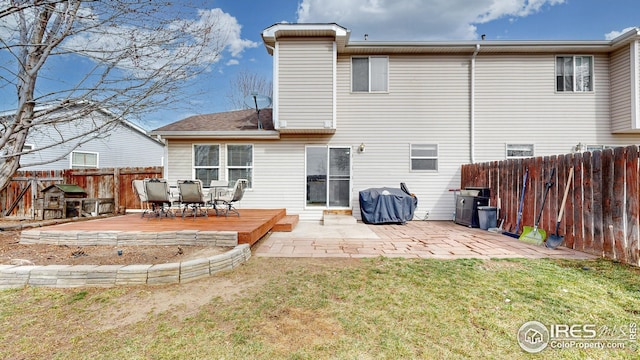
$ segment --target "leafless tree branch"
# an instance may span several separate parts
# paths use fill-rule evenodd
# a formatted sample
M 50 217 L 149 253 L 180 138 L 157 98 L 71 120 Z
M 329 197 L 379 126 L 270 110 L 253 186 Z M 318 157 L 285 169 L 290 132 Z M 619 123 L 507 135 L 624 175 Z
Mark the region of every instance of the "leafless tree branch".
M 242 70 L 229 82 L 229 92 L 227 95 L 227 100 L 231 109 L 237 110 L 238 109 L 245 109 L 250 107 L 245 102 L 245 98 L 253 93 L 258 93 L 256 94 L 272 97 L 272 82 L 255 73 L 246 70 Z
M 0 49 L 3 53 L 0 63 L 0 86 L 15 88 L 15 111 L 0 118 L 0 189 L 4 188 L 13 174 L 19 169 L 21 156 L 65 143 L 71 143 L 70 148 L 102 136 L 115 124 L 129 118 L 136 118 L 147 112 L 175 105 L 186 99 L 184 83 L 207 71 L 218 60 L 229 33 L 214 11 L 198 10 L 183 3 L 179 8 L 167 1 L 131 0 L 94 1 L 90 0 L 0 0 Z M 53 144 L 43 144 L 34 149 L 23 150 L 28 134 L 54 129 L 61 124 L 74 124 L 92 125 L 74 134 L 66 134 L 62 131 L 51 137 Z M 52 71 L 59 60 L 83 62 L 83 72 L 64 75 Z M 110 115 L 91 122 L 91 113 L 107 109 Z

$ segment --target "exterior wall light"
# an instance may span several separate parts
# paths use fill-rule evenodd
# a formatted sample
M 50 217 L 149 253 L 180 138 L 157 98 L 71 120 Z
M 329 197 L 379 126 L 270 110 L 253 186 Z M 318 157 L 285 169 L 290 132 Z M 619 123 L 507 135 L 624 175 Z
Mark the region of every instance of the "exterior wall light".
M 365 144 L 363 143 L 361 143 L 358 148 L 359 153 L 360 152 L 364 152 L 365 150 Z

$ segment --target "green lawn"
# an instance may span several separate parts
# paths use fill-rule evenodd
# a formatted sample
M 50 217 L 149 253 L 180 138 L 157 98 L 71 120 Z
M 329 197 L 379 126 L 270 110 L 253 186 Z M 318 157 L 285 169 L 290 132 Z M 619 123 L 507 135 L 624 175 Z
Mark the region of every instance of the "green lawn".
M 523 323 L 534 320 L 546 324 L 593 324 L 599 330 L 624 330 L 627 339 L 629 324 L 638 320 L 640 312 L 640 269 L 605 261 L 503 260 L 462 260 L 448 261 L 380 258 L 372 259 L 276 259 L 255 257 L 240 268 L 199 281 L 178 286 L 71 289 L 30 288 L 0 291 L 0 358 L 95 359 L 403 359 L 475 358 L 516 359 L 520 358 L 637 359 L 640 355 L 631 342 L 626 342 L 624 349 L 546 349 L 537 355 L 524 352 L 517 343 L 517 331 Z

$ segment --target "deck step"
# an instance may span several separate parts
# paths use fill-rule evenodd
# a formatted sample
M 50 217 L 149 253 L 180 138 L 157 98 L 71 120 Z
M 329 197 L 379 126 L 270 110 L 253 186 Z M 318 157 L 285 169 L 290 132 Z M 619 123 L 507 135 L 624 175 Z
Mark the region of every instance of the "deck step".
M 331 214 L 325 213 L 323 216 L 323 225 L 350 225 L 357 224 L 356 218 L 351 215 L 335 214 Z
M 328 215 L 326 214 L 333 215 L 352 215 L 352 210 L 350 209 L 326 209 L 323 211 L 323 215 Z
M 271 231 L 276 232 L 291 232 L 299 222 L 299 216 L 297 215 L 287 215 L 284 217 L 275 224 L 271 230 Z

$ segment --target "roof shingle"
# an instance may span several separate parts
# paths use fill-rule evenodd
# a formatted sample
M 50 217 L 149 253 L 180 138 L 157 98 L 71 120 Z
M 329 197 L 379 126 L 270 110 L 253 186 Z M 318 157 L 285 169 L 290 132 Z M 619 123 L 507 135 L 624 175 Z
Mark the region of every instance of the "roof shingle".
M 153 132 L 190 131 L 218 131 L 222 132 L 231 131 L 258 130 L 258 115 L 255 109 L 241 110 L 217 113 L 196 115 L 178 121 L 153 130 Z M 260 121 L 264 130 L 274 130 L 271 107 L 259 110 Z

